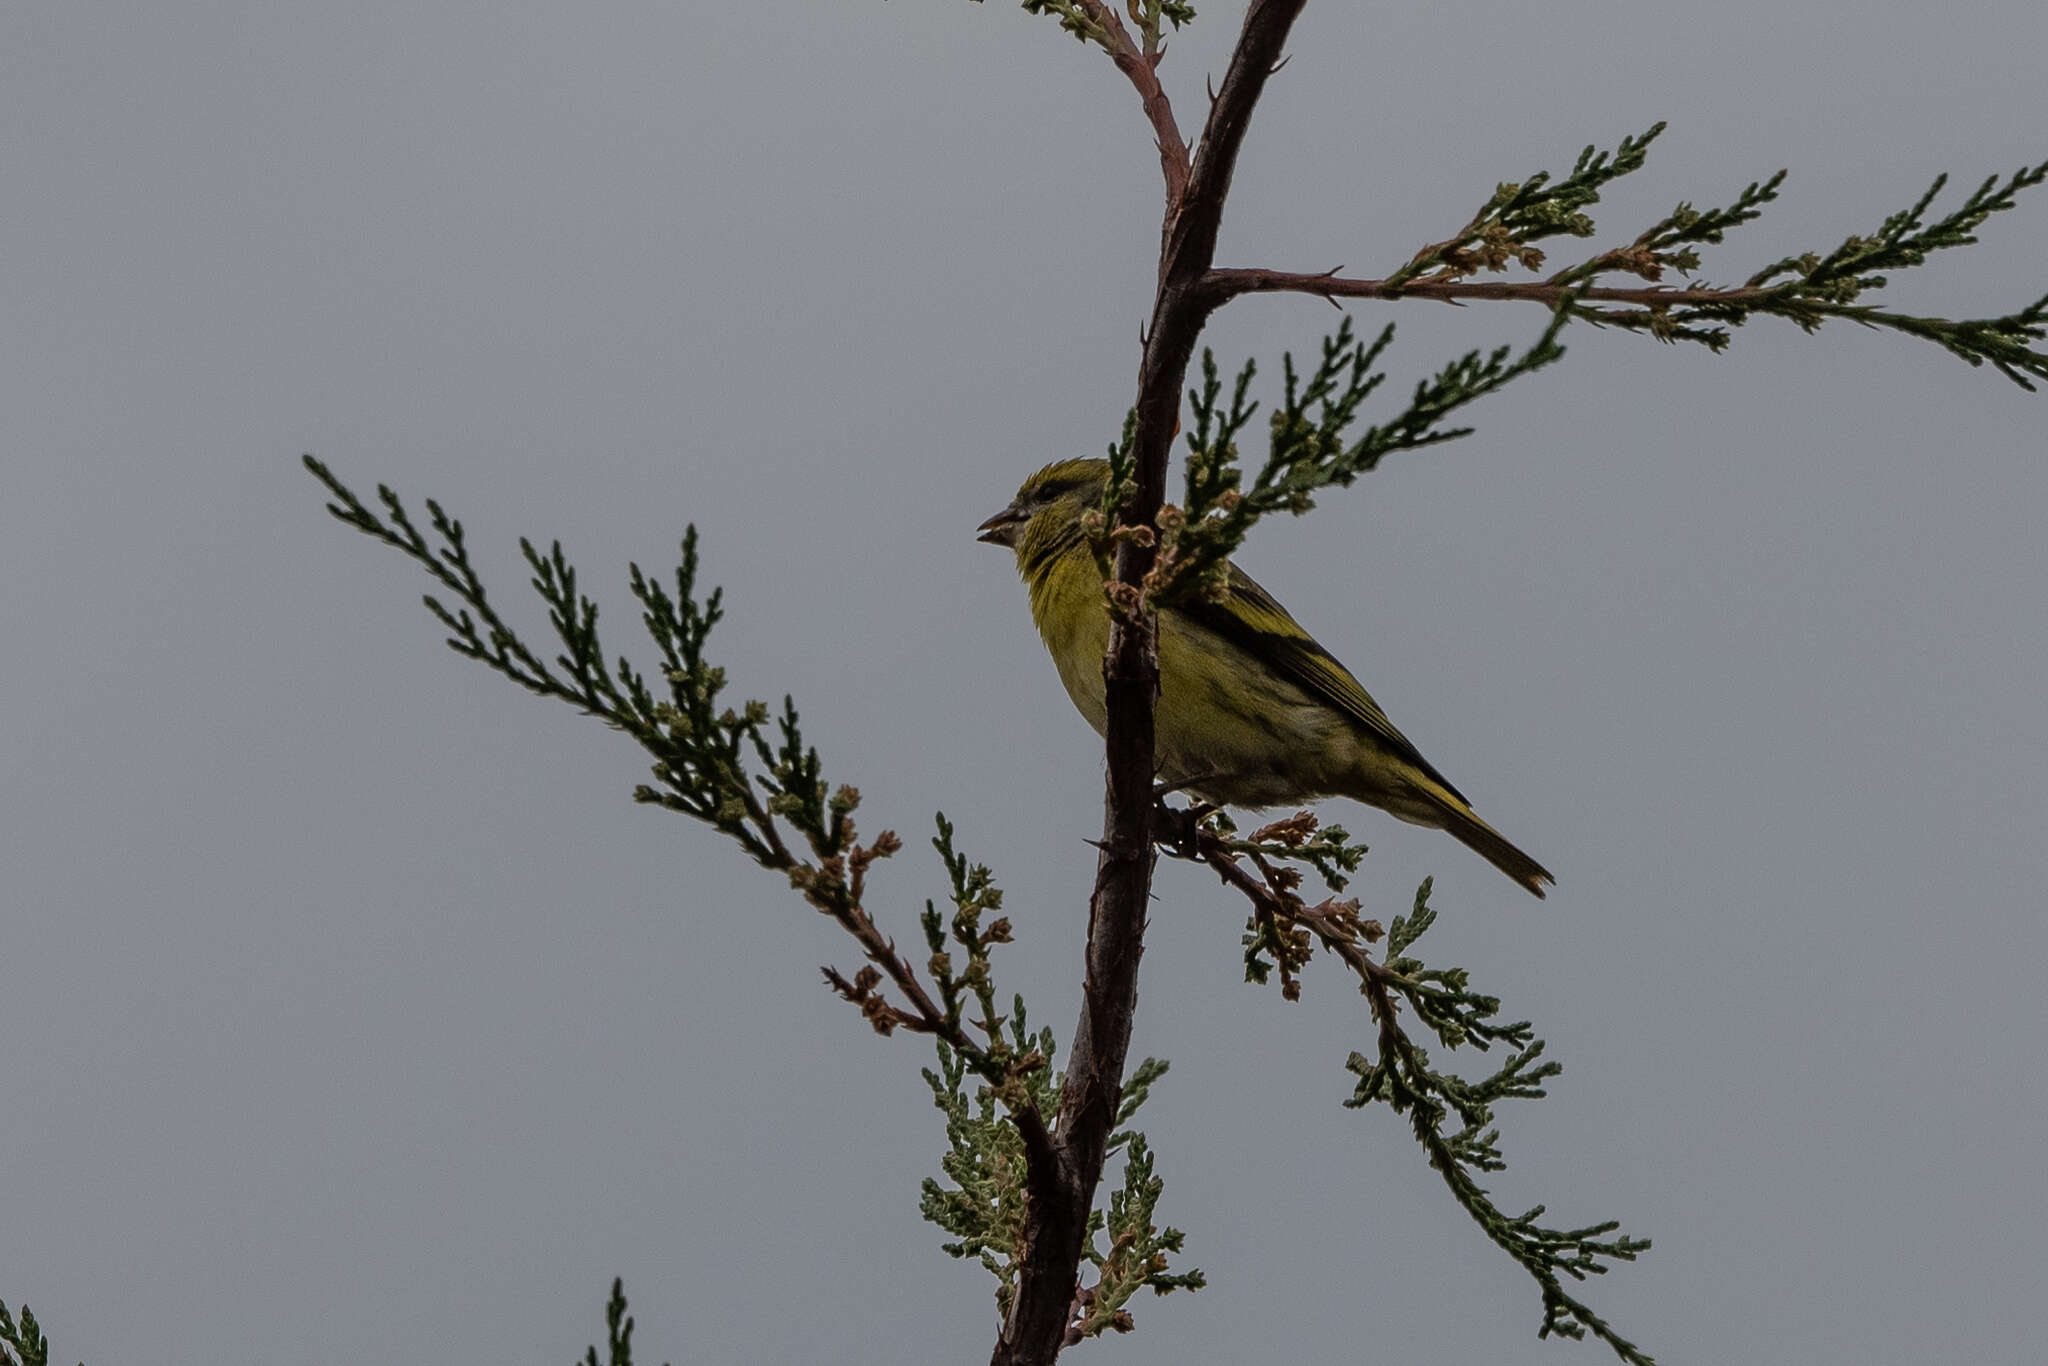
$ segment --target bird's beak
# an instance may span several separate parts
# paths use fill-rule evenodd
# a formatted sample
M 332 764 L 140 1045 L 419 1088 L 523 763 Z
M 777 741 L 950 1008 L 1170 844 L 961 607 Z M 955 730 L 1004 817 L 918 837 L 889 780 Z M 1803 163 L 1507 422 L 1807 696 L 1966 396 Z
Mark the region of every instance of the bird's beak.
M 980 524 L 978 529 L 977 541 L 1007 547 L 1013 547 L 1020 530 L 1028 518 L 1014 503 Z

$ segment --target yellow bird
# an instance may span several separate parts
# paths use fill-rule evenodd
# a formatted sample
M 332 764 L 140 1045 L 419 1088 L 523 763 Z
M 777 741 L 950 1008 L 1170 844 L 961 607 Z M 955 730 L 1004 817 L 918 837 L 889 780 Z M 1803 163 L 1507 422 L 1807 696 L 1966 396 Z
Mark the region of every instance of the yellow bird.
M 1258 808 L 1341 795 L 1378 807 L 1407 822 L 1445 830 L 1539 898 L 1553 875 L 1474 814 L 1469 803 L 1394 726 L 1364 688 L 1256 582 L 1232 565 L 1223 601 L 1188 600 L 1159 611 L 1160 691 L 1156 707 L 1155 761 L 1158 777 L 1211 803 Z M 1101 501 L 1109 466 L 1100 459 L 1073 459 L 1050 464 L 1026 480 L 1012 503 L 978 527 L 979 540 L 1013 549 L 1038 627 L 1071 700 L 1099 734 L 1107 723 L 1102 665 L 1110 624 L 1100 571 L 1082 521 Z

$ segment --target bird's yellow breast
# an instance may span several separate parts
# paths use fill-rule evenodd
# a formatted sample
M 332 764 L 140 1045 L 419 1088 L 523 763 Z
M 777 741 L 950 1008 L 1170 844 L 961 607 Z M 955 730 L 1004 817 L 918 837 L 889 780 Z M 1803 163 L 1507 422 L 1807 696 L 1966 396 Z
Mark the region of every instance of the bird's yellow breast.
M 1234 644 L 1170 609 L 1159 613 L 1160 694 L 1156 710 L 1155 767 L 1163 781 L 1228 804 L 1259 807 L 1346 791 L 1366 754 L 1354 729 L 1339 712 L 1309 695 Z M 1106 729 L 1105 686 L 1102 671 L 1110 621 L 1099 569 L 1092 556 L 1084 549 L 1060 557 L 1029 583 L 1033 615 L 1068 695 L 1098 734 Z

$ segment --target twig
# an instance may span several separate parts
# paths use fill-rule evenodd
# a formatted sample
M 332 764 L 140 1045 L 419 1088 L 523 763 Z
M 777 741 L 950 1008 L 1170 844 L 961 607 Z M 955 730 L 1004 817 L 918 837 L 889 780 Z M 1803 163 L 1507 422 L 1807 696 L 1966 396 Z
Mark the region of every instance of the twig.
M 1773 290 L 1761 288 L 1584 287 L 1546 281 L 1510 282 L 1505 281 L 1395 282 L 1379 279 L 1355 279 L 1328 273 L 1285 272 L 1252 268 L 1222 268 L 1209 271 L 1203 285 L 1217 294 L 1219 303 L 1247 294 L 1280 292 L 1378 300 L 1429 299 L 1455 303 L 1467 300 L 1538 302 L 1553 309 L 1575 292 L 1586 301 L 1623 303 L 1640 307 L 1705 306 L 1751 307 L 1767 300 Z
M 1189 149 L 1178 128 L 1172 107 L 1155 71 L 1160 52 L 1156 45 L 1156 29 L 1146 30 L 1144 49 L 1134 43 L 1120 16 L 1106 0 L 1077 0 L 1078 6 L 1099 27 L 1106 52 L 1138 92 L 1148 121 L 1154 129 L 1164 181 L 1168 216 L 1176 210 L 1185 195 L 1190 173 Z

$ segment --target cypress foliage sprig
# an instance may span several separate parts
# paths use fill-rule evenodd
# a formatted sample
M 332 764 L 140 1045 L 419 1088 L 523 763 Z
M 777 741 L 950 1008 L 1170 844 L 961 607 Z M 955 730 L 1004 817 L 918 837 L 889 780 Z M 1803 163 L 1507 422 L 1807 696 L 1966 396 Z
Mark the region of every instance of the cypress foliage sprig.
M 1591 237 L 1596 229 L 1588 210 L 1599 202 L 1601 191 L 1613 181 L 1643 168 L 1649 147 L 1667 127 L 1661 120 L 1640 135 L 1623 138 L 1611 153 L 1589 144 L 1580 154 L 1571 172 L 1554 183 L 1548 171 L 1538 171 L 1521 181 L 1502 183 L 1464 226 L 1449 238 L 1424 247 L 1382 282 L 1393 290 L 1411 283 L 1446 283 L 1484 270 L 1499 271 L 1512 262 L 1532 271 L 1541 267 L 1546 255 L 1531 244 L 1556 236 Z
M 1060 29 L 1083 42 L 1092 42 L 1107 49 L 1109 42 L 1108 32 L 1099 16 L 1079 0 L 1022 0 L 1022 7 L 1026 13 L 1051 16 L 1058 20 Z
M 1544 1311 L 1539 1335 L 1600 1339 L 1632 1366 L 1654 1366 L 1651 1357 L 1565 1289 L 1565 1280 L 1581 1281 L 1650 1249 L 1649 1241 L 1621 1235 L 1614 1220 L 1567 1230 L 1541 1225 L 1542 1205 L 1512 1217 L 1500 1209 L 1474 1175 L 1506 1169 L 1493 1107 L 1502 1100 L 1542 1098 L 1546 1082 L 1561 1072 L 1527 1021 L 1501 1022 L 1499 999 L 1473 991 L 1464 969 L 1428 967 L 1410 951 L 1436 920 L 1428 879 L 1419 886 L 1411 910 L 1388 926 L 1360 917 L 1357 900 L 1306 905 L 1297 892 L 1302 873 L 1285 862 L 1299 859 L 1285 840 L 1269 840 L 1265 849 L 1251 851 L 1212 825 L 1203 825 L 1193 854 L 1249 899 L 1253 910 L 1247 937 L 1247 979 L 1264 983 L 1277 970 L 1288 999 L 1299 999 L 1301 971 L 1319 945 L 1346 964 L 1368 1000 L 1376 1027 L 1376 1056 L 1352 1053 L 1346 1067 L 1359 1078 L 1346 1107 L 1382 1102 L 1408 1118 L 1412 1131 L 1462 1210 L 1538 1282 Z M 1446 1048 L 1509 1049 L 1500 1068 L 1477 1080 L 1438 1070 L 1399 1022 L 1402 1003 Z M 1315 818 L 1305 811 L 1291 821 L 1304 845 Z M 1378 959 L 1371 950 L 1384 940 Z
M 1137 426 L 1136 410 L 1127 410 L 1119 440 L 1109 445 L 1106 451 L 1108 474 L 1100 504 L 1084 513 L 1083 524 L 1100 574 L 1105 582 L 1114 577 L 1113 554 L 1114 537 L 1141 534 L 1137 529 L 1118 525 L 1120 509 L 1133 492 L 1135 474 L 1134 443 Z M 1111 596 L 1112 610 L 1121 608 L 1115 596 Z
M 1954 210 L 1930 225 L 1924 217 L 1949 180 L 1945 173 L 1937 176 L 1923 196 L 1910 207 L 1888 216 L 1874 234 L 1850 237 L 1824 257 L 1806 255 L 1784 259 L 1764 268 L 1744 282 L 1746 287 L 1761 287 L 1787 275 L 1800 293 L 1835 303 L 1849 303 L 1865 290 L 1883 287 L 1887 282 L 1878 272 L 1923 265 L 1930 252 L 1977 244 L 1976 230 L 1993 214 L 2015 208 L 2018 194 L 2048 181 L 2048 160 L 2038 165 L 2017 169 L 2001 183 L 1996 175 L 1989 177 Z
M 1395 924 L 1382 970 L 1361 978 L 1379 1026 L 1376 1057 L 1353 1052 L 1346 1067 L 1360 1078 L 1347 1108 L 1383 1102 L 1409 1119 L 1412 1131 L 1458 1203 L 1490 1239 L 1536 1279 L 1543 1299 L 1539 1336 L 1596 1337 L 1632 1366 L 1655 1366 L 1651 1357 L 1565 1288 L 1564 1280 L 1583 1281 L 1650 1249 L 1650 1240 L 1617 1234 L 1618 1220 L 1562 1230 L 1541 1224 L 1542 1204 L 1512 1217 L 1495 1203 L 1473 1173 L 1505 1170 L 1492 1108 L 1497 1100 L 1545 1097 L 1543 1083 L 1563 1071 L 1556 1061 L 1540 1061 L 1544 1046 L 1525 1021 L 1504 1027 L 1490 1024 L 1499 1001 L 1469 992 L 1462 970 L 1428 970 L 1405 952 L 1436 918 L 1427 905 L 1431 883 L 1419 887 L 1413 915 Z M 1432 1068 L 1427 1052 L 1398 1028 L 1395 998 L 1405 999 L 1447 1048 L 1503 1042 L 1516 1049 L 1497 1071 L 1475 1082 Z M 1461 1127 L 1445 1132 L 1453 1114 Z
M 1113 15 L 1104 0 L 1020 0 L 1026 13 L 1055 17 L 1063 31 L 1084 42 L 1092 43 L 1114 54 Z M 1195 19 L 1195 8 L 1183 0 L 1132 0 L 1130 11 L 1149 50 L 1157 45 L 1163 19 L 1177 31 Z
M 1041 1101 L 1054 1047 L 1050 1029 L 1033 1039 L 1004 1028 L 1022 1017 L 1022 996 L 1014 998 L 1013 1015 L 1008 1021 L 998 1011 L 990 955 L 995 946 L 1012 942 L 1012 924 L 1005 916 L 985 921 L 985 913 L 1000 912 L 1004 897 L 988 866 L 972 863 L 953 847 L 954 826 L 941 811 L 936 817 L 938 833 L 932 842 L 950 876 L 952 913 L 949 917 L 928 899 L 920 921 L 930 955 L 925 966 L 935 985 L 946 1022 L 955 1033 L 971 1025 L 987 1042 L 963 1054 L 972 1070 L 996 1087 L 999 1096 L 1016 1107 Z M 964 1018 L 970 999 L 981 1010 L 978 1020 Z M 964 963 L 954 959 L 955 948 L 964 954 Z
M 1733 289 L 1698 283 L 1679 288 L 1615 289 L 1598 283 L 1618 273 L 1658 285 L 1670 270 L 1689 277 L 1701 267 L 1700 246 L 1721 244 L 1729 231 L 1755 221 L 1779 196 L 1787 171 L 1751 183 L 1726 207 L 1700 210 L 1685 202 L 1627 242 L 1557 270 L 1538 284 L 1489 286 L 1464 283 L 1477 273 L 1542 269 L 1546 253 L 1532 244 L 1550 236 L 1594 236 L 1593 208 L 1606 184 L 1643 168 L 1649 146 L 1666 127 L 1661 122 L 1607 154 L 1588 145 L 1569 175 L 1553 184 L 1547 172 L 1501 185 L 1457 234 L 1424 247 L 1388 277 L 1370 281 L 1258 271 L 1219 272 L 1224 294 L 1279 289 L 1341 297 L 1519 298 L 1562 306 L 1561 289 L 1584 291 L 1568 303 L 1574 317 L 1599 325 L 1642 331 L 1666 341 L 1692 341 L 1718 352 L 1730 345 L 1730 329 L 1757 315 L 1781 317 L 1811 333 L 1829 319 L 1841 319 L 1930 341 L 1974 367 L 1988 364 L 2025 390 L 2048 378 L 2048 295 L 2006 315 L 1958 320 L 1894 312 L 1865 298 L 1887 287 L 1891 273 L 1921 266 L 1932 252 L 1977 244 L 1976 232 L 1990 216 L 2016 208 L 2019 195 L 2048 181 L 2048 162 L 1988 177 L 1953 210 L 1929 223 L 1927 215 L 1948 182 L 1944 173 L 1915 203 L 1888 216 L 1871 234 L 1847 236 L 1833 251 L 1789 255 L 1757 271 Z
M 0 1366 L 49 1366 L 49 1343 L 42 1333 L 36 1317 L 24 1302 L 21 1306 L 18 1320 L 10 1314 L 5 1303 L 0 1301 Z
M 667 695 L 659 697 L 623 655 L 608 668 L 598 634 L 598 606 L 578 591 L 577 574 L 557 542 L 544 554 L 523 537 L 519 544 L 560 645 L 552 669 L 498 613 L 470 558 L 464 527 L 432 499 L 425 502 L 437 545 L 417 527 L 398 495 L 386 485 L 377 488 L 388 522 L 373 512 L 323 464 L 308 454 L 303 463 L 335 498 L 328 510 L 339 520 L 409 556 L 455 597 L 453 610 L 431 594 L 423 599 L 428 610 L 448 631 L 449 648 L 490 668 L 537 695 L 555 698 L 625 731 L 653 755 L 658 786 L 637 788 L 635 798 L 699 819 L 731 838 L 754 860 L 777 871 L 817 870 L 791 853 L 778 816 L 805 835 L 820 862 L 849 854 L 847 816 L 859 800 L 853 788 L 829 794 L 815 750 L 804 747 L 794 702 L 787 697 L 775 732 L 770 733 L 768 704 L 751 699 L 736 707 L 720 705 L 727 674 L 704 658 L 704 644 L 723 614 L 721 589 L 697 599 L 698 541 L 694 525 L 684 534 L 673 594 L 632 564 L 631 589 L 643 608 L 642 621 L 661 654 Z
M 421 531 L 394 490 L 379 485 L 383 516 L 373 511 L 320 461 L 308 454 L 303 462 L 334 498 L 328 509 L 336 518 L 419 562 L 453 598 L 452 608 L 430 594 L 424 604 L 449 633 L 447 644 L 536 694 L 561 700 L 631 736 L 653 757 L 655 784 L 636 787 L 635 800 L 691 816 L 733 840 L 755 862 L 783 874 L 807 902 L 852 934 L 868 961 L 852 978 L 827 966 L 824 979 L 881 1034 L 902 1028 L 944 1039 L 979 1073 L 1006 1088 L 1021 1064 L 1012 1053 L 995 1054 L 964 1032 L 955 1000 L 942 1007 L 864 907 L 868 871 L 902 847 L 892 830 L 861 843 L 853 816 L 861 801 L 858 788 L 828 785 L 818 751 L 806 743 L 794 702 L 786 696 L 776 717 L 759 699 L 724 705 L 726 674 L 704 651 L 723 613 L 721 589 L 698 596 L 698 541 L 694 526 L 685 533 L 672 589 L 632 564 L 629 578 L 646 629 L 660 656 L 661 692 L 622 655 L 609 665 L 598 634 L 598 605 L 578 591 L 577 574 L 557 542 L 544 554 L 522 538 L 521 549 L 559 645 L 552 661 L 544 660 L 498 612 L 470 557 L 463 525 L 430 499 L 426 504 L 432 537 Z M 985 972 L 985 944 L 1007 938 L 1007 922 L 999 922 L 970 949 Z M 941 816 L 942 854 L 960 887 L 950 852 L 950 828 Z
M 1670 269 L 1687 275 L 1699 268 L 1700 259 L 1694 245 L 1722 243 L 1728 230 L 1760 218 L 1763 206 L 1775 200 L 1788 172 L 1782 169 L 1764 181 L 1750 183 L 1728 207 L 1700 211 L 1682 201 L 1671 214 L 1638 235 L 1629 245 L 1604 252 L 1549 276 L 1549 284 L 1570 284 L 1588 281 L 1607 273 L 1622 272 L 1656 283 Z
M 628 1312 L 628 1305 L 621 1278 L 615 1278 L 606 1307 L 607 1341 L 607 1356 L 601 1364 L 596 1345 L 590 1346 L 577 1366 L 633 1366 L 632 1344 L 635 1322 Z
M 1870 235 L 1851 235 L 1829 253 L 1810 252 L 1780 259 L 1754 273 L 1738 288 L 1717 299 L 1706 285 L 1670 303 L 1620 310 L 1581 305 L 1580 316 L 1600 324 L 1647 331 L 1663 340 L 1693 340 L 1719 352 L 1730 342 L 1726 326 L 1738 326 L 1754 315 L 1782 317 L 1810 333 L 1830 319 L 1841 319 L 1931 342 L 1974 367 L 1988 364 L 2023 389 L 2033 390 L 2037 381 L 2048 380 L 2048 354 L 2038 348 L 2048 337 L 2048 294 L 2013 312 L 1993 317 L 1955 320 L 1894 312 L 1864 299 L 1889 285 L 1889 274 L 1923 265 L 1932 252 L 1977 244 L 1976 230 L 1993 214 L 2014 209 L 2019 194 L 2048 181 L 2048 161 L 1983 181 L 1959 206 L 1931 223 L 1925 217 L 1949 180 L 1944 173 L 1913 205 L 1892 214 Z M 1683 252 L 1670 262 L 1686 272 L 1698 267 L 1697 257 Z M 1783 178 L 1782 171 L 1764 187 L 1773 191 Z M 1590 278 L 1583 267 L 1572 279 Z
M 1204 352 L 1202 386 L 1188 393 L 1193 420 L 1186 459 L 1185 506 L 1164 508 L 1159 519 L 1161 551 L 1146 591 L 1159 604 L 1185 595 L 1222 596 L 1228 583 L 1228 560 L 1258 520 L 1277 511 L 1299 515 L 1314 507 L 1316 493 L 1330 486 L 1347 486 L 1393 452 L 1419 449 L 1463 438 L 1474 428 L 1445 425 L 1454 413 L 1564 356 L 1557 337 L 1571 317 L 1577 295 L 1567 294 L 1541 335 L 1519 351 L 1510 346 L 1465 353 L 1417 384 L 1407 405 L 1388 419 L 1353 433 L 1362 408 L 1387 377 L 1378 364 L 1392 342 L 1394 327 L 1389 323 L 1369 342 L 1358 341 L 1348 317 L 1322 343 L 1319 362 L 1305 373 L 1298 371 L 1291 352 L 1283 357 L 1283 396 L 1269 418 L 1269 453 L 1246 485 L 1237 442 L 1258 410 L 1248 393 L 1257 368 L 1250 361 L 1239 371 L 1227 402 L 1212 353 Z
M 1081 1291 L 1077 1337 L 1099 1336 L 1103 1331 L 1128 1332 L 1136 1325 L 1126 1305 L 1142 1288 L 1162 1297 L 1177 1290 L 1199 1290 L 1208 1284 L 1199 1267 L 1185 1272 L 1170 1272 L 1171 1258 L 1182 1253 L 1186 1235 L 1180 1229 L 1155 1224 L 1155 1213 L 1164 1183 L 1155 1173 L 1153 1156 L 1146 1135 L 1124 1128 L 1149 1093 L 1149 1084 L 1167 1071 L 1166 1062 L 1147 1057 L 1126 1081 L 1118 1131 L 1110 1141 L 1111 1151 L 1123 1150 L 1125 1163 L 1121 1185 L 1112 1193 L 1107 1213 L 1099 1211 L 1092 1217 L 1085 1256 L 1097 1269 L 1097 1283 Z M 1107 1248 L 1098 1248 L 1096 1233 L 1106 1233 Z
M 1015 1291 L 1016 1271 L 1023 1255 L 1028 1179 L 1026 1146 L 1019 1128 L 1000 1111 L 996 1087 L 984 1082 L 969 1088 L 967 1061 L 942 1041 L 938 1045 L 938 1068 L 922 1071 L 935 1105 L 945 1117 L 947 1148 L 939 1163 L 944 1181 L 927 1177 L 921 1182 L 920 1215 L 956 1240 L 940 1244 L 954 1258 L 975 1260 L 996 1278 L 998 1311 L 1007 1316 Z M 1049 1066 L 1055 1047 L 1049 1028 L 1031 1036 L 1023 1001 L 1015 999 L 1009 1023 L 1014 1048 L 1043 1056 L 1048 1062 L 1024 1082 L 1033 1089 L 1043 1114 L 1056 1110 L 1057 1080 Z
M 974 1068 L 941 1040 L 938 1067 L 922 1072 L 935 1104 L 946 1118 L 947 1150 L 941 1159 L 941 1176 L 921 1182 L 920 1214 L 955 1240 L 940 1245 L 951 1257 L 976 1261 L 996 1279 L 999 1312 L 1008 1314 L 1024 1249 L 1028 1175 L 1025 1139 L 1012 1118 L 1019 1106 L 1005 1102 L 1000 1084 L 970 1081 Z M 1160 1295 L 1206 1285 L 1202 1271 L 1171 1272 L 1170 1259 L 1181 1252 L 1186 1237 L 1179 1229 L 1158 1227 L 1154 1215 L 1164 1186 L 1145 1135 L 1128 1127 L 1169 1064 L 1147 1057 L 1125 1080 L 1110 1152 L 1124 1151 L 1124 1175 L 1107 1206 L 1090 1212 L 1084 1258 L 1097 1268 L 1096 1283 L 1078 1291 L 1074 1339 L 1108 1330 L 1129 1331 L 1133 1322 L 1124 1305 L 1141 1288 Z M 1062 1080 L 1050 1064 L 1056 1045 L 1050 1028 L 1032 1033 L 1022 997 L 1013 998 L 1004 1046 L 1010 1054 L 1044 1061 L 1008 1084 L 1022 1087 L 1039 1113 L 1051 1113 Z M 1107 1232 L 1108 1247 L 1098 1245 L 1097 1235 Z
M 1313 811 L 1303 810 L 1290 817 L 1266 824 L 1244 839 L 1233 838 L 1236 828 L 1226 813 L 1216 810 L 1205 815 L 1209 828 L 1225 836 L 1225 846 L 1234 852 L 1304 863 L 1313 869 L 1332 892 L 1342 892 L 1370 849 L 1366 845 L 1353 842 L 1344 826 L 1322 823 Z

